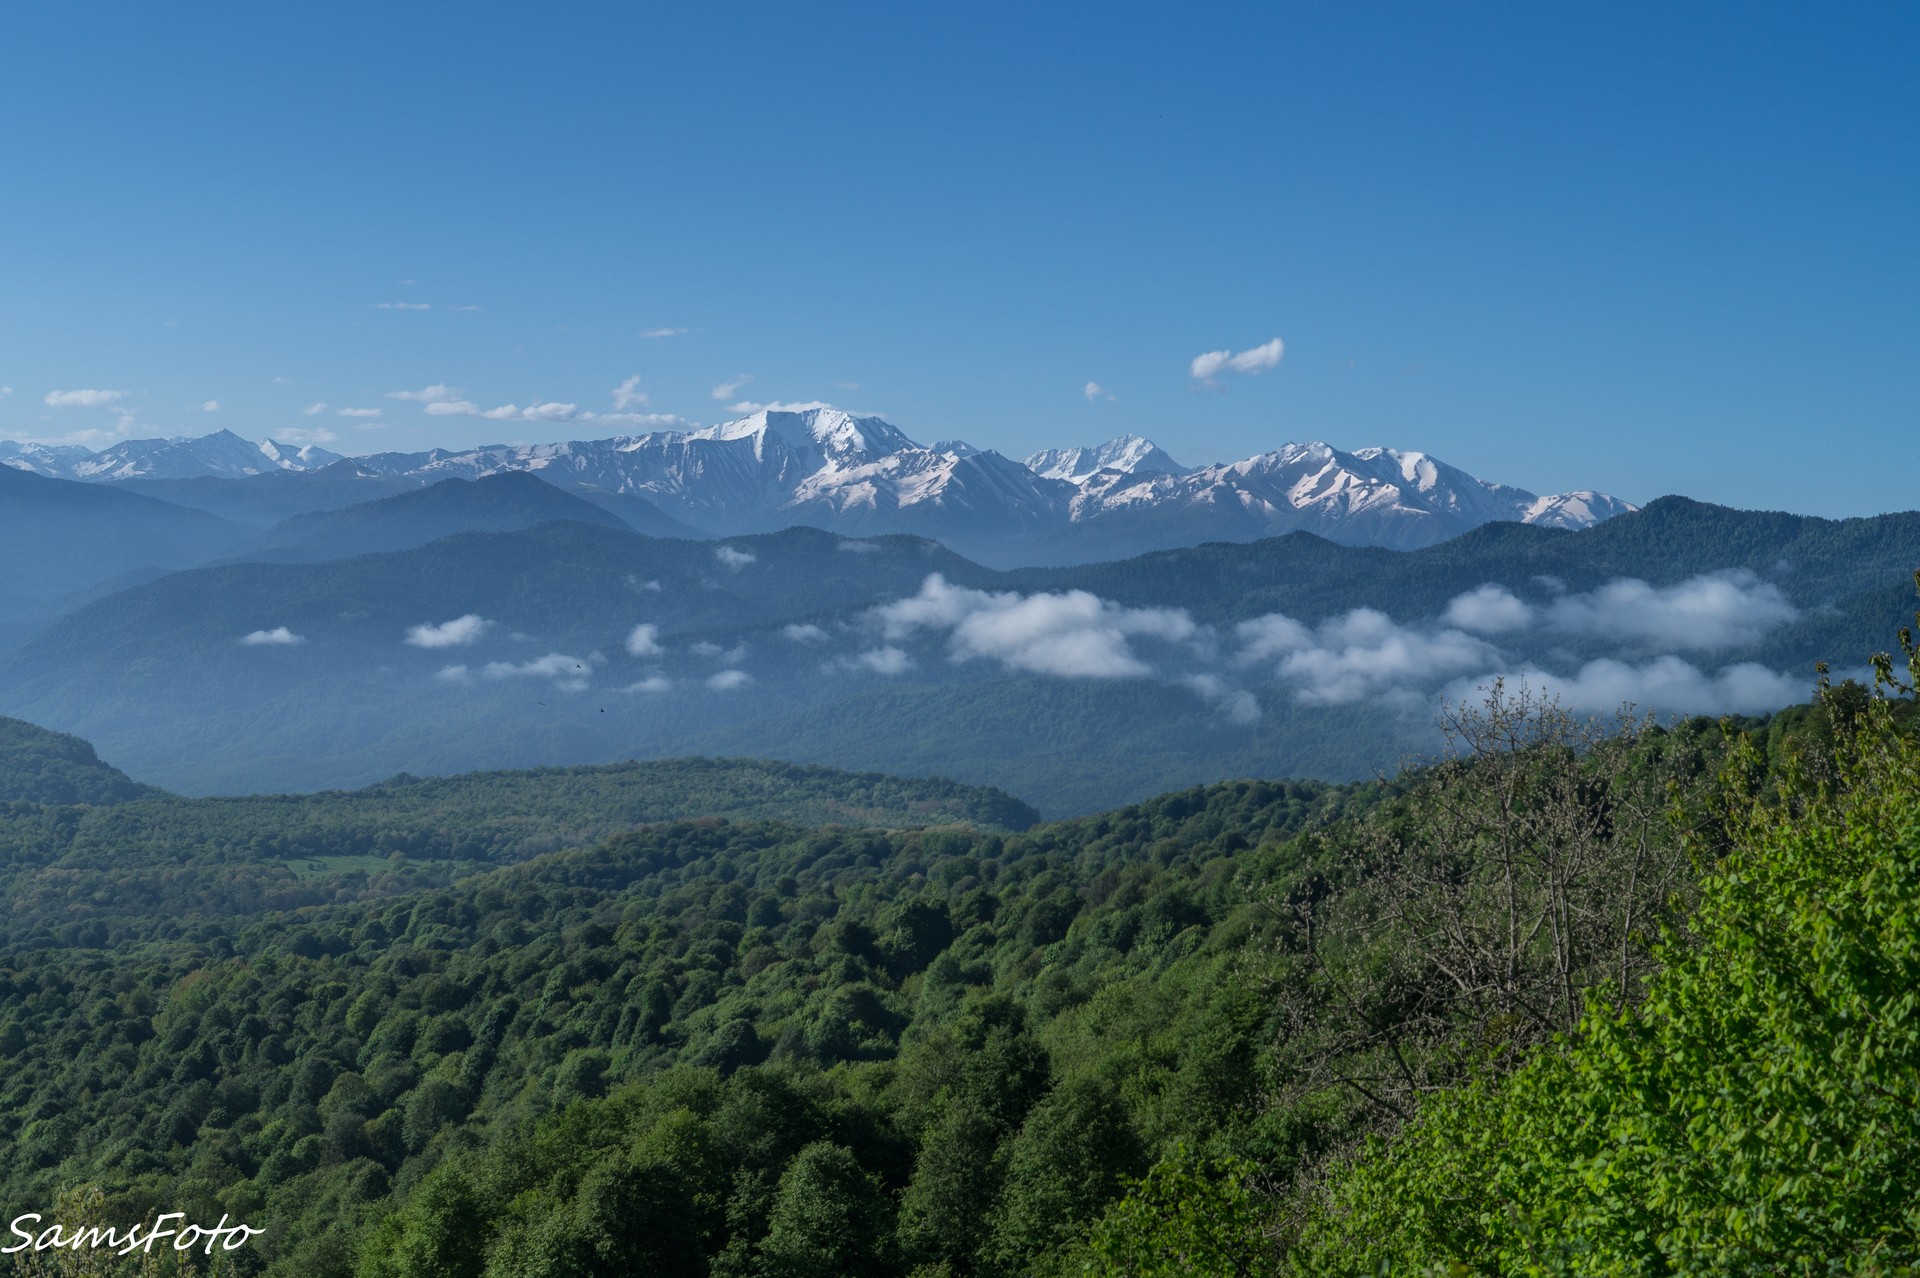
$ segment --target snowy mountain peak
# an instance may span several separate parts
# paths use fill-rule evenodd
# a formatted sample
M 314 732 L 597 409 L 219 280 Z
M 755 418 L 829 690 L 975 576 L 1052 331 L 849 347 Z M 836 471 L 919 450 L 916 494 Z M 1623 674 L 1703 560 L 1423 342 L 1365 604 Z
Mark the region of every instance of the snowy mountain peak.
M 826 406 L 792 411 L 767 409 L 686 436 L 695 440 L 756 440 L 756 453 L 764 457 L 765 442 L 775 438 L 790 450 L 804 455 L 817 454 L 825 463 L 837 467 L 862 464 L 899 451 L 921 447 L 896 428 L 879 417 L 859 417 Z
M 1188 473 L 1191 468 L 1181 465 L 1149 439 L 1129 433 L 1092 447 L 1042 450 L 1027 457 L 1024 464 L 1041 477 L 1081 484 L 1099 471 L 1110 470 L 1128 474 L 1149 473 L 1180 475 Z

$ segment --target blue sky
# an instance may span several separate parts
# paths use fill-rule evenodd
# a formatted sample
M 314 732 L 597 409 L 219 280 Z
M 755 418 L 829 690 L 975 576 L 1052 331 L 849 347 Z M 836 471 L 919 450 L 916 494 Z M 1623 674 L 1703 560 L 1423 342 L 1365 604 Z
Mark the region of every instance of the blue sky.
M 630 433 L 650 415 L 711 424 L 742 402 L 822 401 L 883 414 L 921 441 L 958 437 L 1011 454 L 1141 432 L 1186 461 L 1229 460 L 1300 438 L 1424 449 L 1480 475 L 1543 491 L 1593 486 L 1640 502 L 1665 492 L 1835 516 L 1912 508 L 1920 334 L 1920 9 L 1912 5 L 356 5 L 201 4 L 11 5 L 0 20 L 0 368 L 0 438 L 89 439 L 231 430 L 357 452 Z M 1195 379 L 1195 356 L 1252 351 L 1279 337 L 1279 363 Z M 528 406 L 568 404 L 575 420 L 527 420 Z M 392 395 L 434 387 L 443 407 Z

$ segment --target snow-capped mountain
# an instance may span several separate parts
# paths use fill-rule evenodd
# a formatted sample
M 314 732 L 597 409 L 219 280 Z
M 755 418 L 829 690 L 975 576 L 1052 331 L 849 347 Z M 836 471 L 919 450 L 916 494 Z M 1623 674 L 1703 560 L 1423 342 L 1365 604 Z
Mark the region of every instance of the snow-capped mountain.
M 90 481 L 215 477 L 240 478 L 277 470 L 310 471 L 341 460 L 341 456 L 313 445 L 298 447 L 282 443 L 249 441 L 226 429 L 205 436 L 123 441 L 99 452 L 72 446 L 49 446 L 0 442 L 0 463 L 54 478 Z
M 1152 441 L 1136 435 L 1124 435 L 1097 446 L 1046 450 L 1029 455 L 1023 464 L 1039 476 L 1081 484 L 1103 469 L 1129 473 L 1154 473 L 1184 475 L 1192 469 L 1179 463 Z
M 1243 540 L 1304 530 L 1347 544 L 1370 544 L 1406 549 L 1431 544 L 1492 521 L 1513 521 L 1581 528 L 1634 507 L 1610 497 L 1590 492 L 1542 497 L 1524 490 L 1480 480 L 1425 454 L 1377 447 L 1344 452 L 1322 442 L 1298 443 L 1237 462 L 1208 466 L 1179 475 L 1098 472 L 1083 481 L 1072 503 L 1072 522 L 1138 541 L 1144 532 L 1150 542 L 1174 532 L 1183 540 Z
M 1582 528 L 1635 508 L 1615 498 L 1586 490 L 1546 496 L 1476 478 L 1425 454 L 1376 447 L 1345 452 L 1320 442 L 1297 443 L 1236 462 L 1193 468 L 1182 465 L 1150 440 L 1130 434 L 1096 446 L 1038 451 L 1021 462 L 953 440 L 922 446 L 885 420 L 822 407 L 798 411 L 765 410 L 708 428 L 581 441 L 373 455 L 350 461 L 358 474 L 409 484 L 525 471 L 614 509 L 643 502 L 694 530 L 725 537 L 805 523 L 861 536 L 901 531 L 929 536 L 992 564 L 1082 562 L 1214 540 L 1243 541 L 1303 530 L 1344 543 L 1410 548 L 1432 544 L 1494 520 Z M 0 443 L 0 463 L 61 477 L 101 482 L 138 478 L 247 477 L 272 471 L 305 472 L 341 460 L 325 450 L 247 441 L 226 430 L 200 439 L 129 441 L 102 452 Z

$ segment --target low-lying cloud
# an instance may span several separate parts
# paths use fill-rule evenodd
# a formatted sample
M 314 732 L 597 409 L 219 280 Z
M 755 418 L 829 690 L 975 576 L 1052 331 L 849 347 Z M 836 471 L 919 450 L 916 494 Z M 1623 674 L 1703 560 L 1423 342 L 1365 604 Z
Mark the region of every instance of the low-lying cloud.
M 426 649 L 441 649 L 471 645 L 479 640 L 492 626 L 492 622 L 475 614 L 468 614 L 440 624 L 423 623 L 409 628 L 403 642 L 409 645 Z
M 714 556 L 724 566 L 735 571 L 756 562 L 756 557 L 752 552 L 741 550 L 731 546 L 722 545 L 715 548 Z
M 1452 677 L 1499 664 L 1503 655 L 1482 639 L 1450 627 L 1403 626 L 1377 610 L 1362 607 L 1311 628 L 1281 614 L 1271 614 L 1236 626 L 1242 664 L 1272 663 L 1277 679 L 1294 687 L 1297 698 L 1307 704 L 1346 704 L 1374 697 L 1399 698 Z
M 1124 609 L 1085 591 L 1021 596 L 1016 592 L 992 593 L 955 586 L 936 573 L 926 578 L 918 595 L 876 608 L 873 614 L 889 640 L 900 640 L 921 631 L 948 631 L 948 654 L 955 663 L 975 659 L 995 660 L 1008 668 L 1071 678 L 1125 678 L 1147 676 L 1153 669 L 1133 652 L 1130 641 L 1140 637 L 1172 642 L 1194 639 L 1199 629 L 1183 609 Z
M 1673 585 L 1658 588 L 1638 578 L 1619 578 L 1587 593 L 1563 594 L 1538 607 L 1521 600 L 1505 587 L 1489 583 L 1452 599 L 1441 619 L 1447 624 L 1482 635 L 1504 634 L 1538 627 L 1573 635 L 1603 638 L 1651 648 L 1705 652 L 1738 647 L 1800 615 L 1777 587 L 1749 570 L 1737 569 L 1699 575 Z
M 1711 674 L 1672 654 L 1636 664 L 1610 658 L 1589 661 L 1574 675 L 1561 675 L 1530 666 L 1499 674 L 1510 686 L 1521 685 L 1556 698 L 1565 709 L 1584 714 L 1607 714 L 1628 706 L 1692 715 L 1756 714 L 1769 712 L 1805 699 L 1811 694 L 1810 682 L 1773 671 L 1757 663 L 1738 663 Z M 1457 683 L 1448 690 L 1448 700 L 1474 700 L 1495 676 L 1489 675 Z

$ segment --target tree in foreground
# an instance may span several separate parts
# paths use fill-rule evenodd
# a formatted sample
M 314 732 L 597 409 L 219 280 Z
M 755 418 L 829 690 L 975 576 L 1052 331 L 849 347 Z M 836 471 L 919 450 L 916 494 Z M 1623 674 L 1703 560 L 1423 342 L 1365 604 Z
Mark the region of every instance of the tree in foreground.
M 1736 826 L 1731 851 L 1705 880 L 1689 938 L 1669 935 L 1641 1005 L 1623 1013 L 1596 1001 L 1576 1034 L 1550 1045 L 1503 1083 L 1484 1081 L 1432 1099 L 1393 1144 L 1378 1144 L 1340 1176 L 1291 1255 L 1301 1273 L 1419 1273 L 1459 1267 L 1496 1274 L 1895 1274 L 1920 1264 L 1920 749 L 1894 726 L 1893 706 L 1878 697 L 1842 728 L 1835 781 L 1786 786 L 1776 802 L 1752 803 Z M 1882 686 L 1909 696 L 1920 675 L 1920 656 L 1904 632 L 1910 682 L 1881 660 Z

